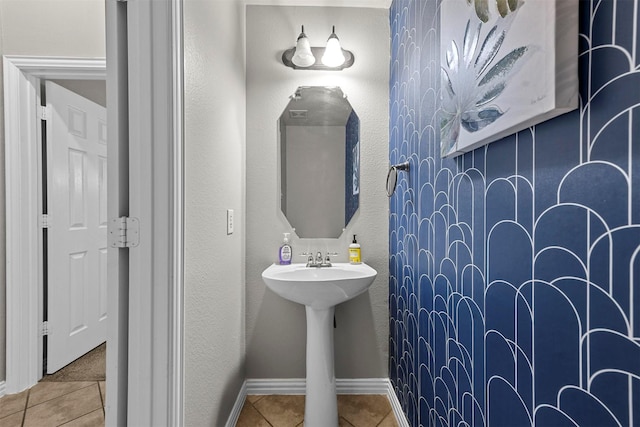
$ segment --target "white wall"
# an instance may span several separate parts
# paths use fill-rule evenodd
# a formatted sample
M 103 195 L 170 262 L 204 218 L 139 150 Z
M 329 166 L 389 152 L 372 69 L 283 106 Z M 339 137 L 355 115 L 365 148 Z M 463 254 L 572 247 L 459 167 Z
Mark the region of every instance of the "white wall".
M 283 232 L 291 230 L 278 208 L 278 180 L 277 121 L 298 86 L 340 86 L 360 118 L 361 166 L 360 208 L 344 234 L 338 239 L 293 239 L 294 261 L 303 262 L 297 254 L 309 250 L 340 252 L 337 261 L 348 261 L 347 251 L 352 233 L 356 233 L 362 246 L 363 260 L 378 270 L 378 277 L 368 292 L 336 308 L 335 348 L 336 376 L 342 378 L 388 377 L 388 200 L 384 189 L 388 163 L 388 131 L 389 31 L 388 10 L 367 8 L 247 6 L 247 173 L 246 300 L 247 378 L 303 378 L 305 374 L 305 314 L 303 306 L 284 300 L 267 289 L 261 279 L 261 272 L 277 258 L 277 251 Z M 339 72 L 322 72 L 287 68 L 280 61 L 282 51 L 293 46 L 302 24 L 313 46 L 324 46 L 333 24 L 345 49 L 353 50 L 356 59 L 353 67 Z
M 0 0 L 1 20 L 4 54 L 13 55 L 72 56 L 79 57 L 105 57 L 105 5 L 104 0 Z
M 106 80 L 50 80 L 53 82 L 71 91 L 104 107 L 106 107 Z
M 235 0 L 184 0 L 185 96 L 185 375 L 185 426 L 220 426 L 225 424 L 244 379 L 244 302 L 245 122 L 244 27 L 244 6 Z M 233 209 L 235 214 L 235 232 L 231 235 L 226 235 L 226 209 Z
M 0 0 L 0 55 L 21 55 L 91 57 L 105 57 L 105 27 L 104 0 L 55 0 Z M 5 319 L 5 211 L 4 148 L 0 150 L 0 381 L 5 380 Z M 0 125 L 0 144 L 4 147 L 4 128 Z M 0 123 L 4 116 L 3 105 L 0 101 Z M 2 72 L 0 67 L 0 78 Z

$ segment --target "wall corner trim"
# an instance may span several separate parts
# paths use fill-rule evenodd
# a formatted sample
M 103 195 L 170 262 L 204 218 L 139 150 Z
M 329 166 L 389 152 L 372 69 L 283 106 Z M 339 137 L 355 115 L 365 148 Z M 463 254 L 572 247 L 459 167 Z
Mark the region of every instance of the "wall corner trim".
M 388 384 L 387 396 L 392 407 L 395 416 L 398 423 L 399 427 L 410 427 L 408 421 L 397 396 L 394 389 L 393 385 L 389 379 Z
M 239 392 L 236 400 L 233 407 L 230 415 L 224 427 L 232 427 L 236 426 L 238 420 L 244 404 L 247 396 L 247 380 L 245 380 Z
M 0 381 L 0 398 L 4 396 L 6 392 L 5 381 Z
M 231 413 L 225 427 L 233 427 L 237 422 L 247 395 L 272 395 L 276 394 L 287 395 L 300 395 L 305 394 L 306 379 L 248 379 L 243 383 Z M 353 379 L 336 379 L 336 390 L 338 394 L 377 394 L 386 395 L 390 403 L 397 422 L 400 427 L 409 427 L 408 422 L 396 395 L 393 386 L 388 378 L 357 378 Z

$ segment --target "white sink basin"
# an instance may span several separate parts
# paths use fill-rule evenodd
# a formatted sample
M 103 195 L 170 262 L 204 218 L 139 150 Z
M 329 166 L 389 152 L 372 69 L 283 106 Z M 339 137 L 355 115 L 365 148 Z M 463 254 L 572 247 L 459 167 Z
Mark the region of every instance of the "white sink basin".
M 332 267 L 306 267 L 305 264 L 297 263 L 298 264 L 282 265 L 273 264 L 262 273 L 263 280 L 272 291 L 284 298 L 316 309 L 329 308 L 353 298 L 366 291 L 373 282 L 377 274 L 376 270 L 365 264 L 333 263 Z

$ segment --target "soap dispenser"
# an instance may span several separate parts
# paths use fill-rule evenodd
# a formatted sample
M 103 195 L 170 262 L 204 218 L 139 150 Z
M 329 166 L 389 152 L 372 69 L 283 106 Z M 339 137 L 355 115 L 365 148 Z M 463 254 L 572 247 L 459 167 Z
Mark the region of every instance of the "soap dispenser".
M 352 242 L 349 246 L 349 260 L 351 264 L 360 264 L 361 262 L 361 251 L 360 244 L 358 244 L 356 239 L 356 235 L 354 233 Z
M 284 235 L 283 242 L 279 249 L 279 265 L 287 265 L 291 264 L 292 256 L 292 250 L 291 246 L 289 242 L 289 237 L 290 233 L 283 233 Z

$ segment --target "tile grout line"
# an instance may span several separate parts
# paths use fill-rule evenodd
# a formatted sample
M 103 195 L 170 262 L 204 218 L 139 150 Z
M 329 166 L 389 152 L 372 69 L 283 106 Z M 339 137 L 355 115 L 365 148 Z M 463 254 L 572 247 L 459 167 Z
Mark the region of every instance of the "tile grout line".
M 98 387 L 98 391 L 100 396 L 102 409 L 103 411 L 103 417 L 106 417 L 105 410 L 104 411 L 105 404 L 105 400 L 102 394 L 102 391 L 100 385 L 100 381 L 96 381 Z
M 32 409 L 56 399 L 66 396 L 75 392 L 89 388 L 94 385 L 94 384 L 89 385 L 55 397 L 39 403 L 30 407 L 28 406 L 31 390 L 30 388 L 27 396 L 27 400 L 26 407 L 24 411 L 23 418 L 21 426 L 24 427 L 26 420 L 26 414 L 29 409 Z M 62 426 L 68 423 L 84 416 L 101 408 L 96 408 L 73 419 L 65 421 L 64 423 L 57 426 L 58 427 Z M 98 387 L 98 394 L 100 397 L 100 401 L 102 404 L 102 399 L 99 384 L 97 381 L 91 381 Z M 102 406 L 103 412 L 104 417 L 104 409 Z
M 256 410 L 265 421 L 269 426 L 273 427 L 273 425 L 271 423 L 262 412 L 259 411 L 252 402 L 247 401 L 254 409 L 255 410 Z M 260 398 L 258 401 L 261 400 Z
M 56 426 L 57 427 L 61 427 L 70 423 L 91 413 L 94 412 L 100 408 L 96 409 L 95 409 L 89 412 L 78 416 L 78 417 L 68 420 L 63 423 Z
M 55 427 L 61 427 L 89 414 L 99 409 L 105 409 L 103 408 L 98 408 L 90 411 L 84 414 L 80 415 L 75 418 L 66 421 L 63 423 Z M 101 403 L 102 403 L 101 393 L 100 390 L 99 384 L 96 380 L 95 382 L 98 388 L 98 393 L 100 397 Z M 90 386 L 82 388 L 77 390 L 82 390 L 92 386 Z M 69 394 L 71 393 L 66 393 Z
M 97 408 L 87 413 L 80 415 L 77 417 L 73 419 L 65 421 L 65 422 L 55 427 L 61 427 L 79 419 L 96 411 L 101 408 Z
M 388 413 L 385 414 L 381 420 L 376 426 L 380 426 L 384 420 L 388 417 L 391 412 L 393 412 L 393 409 L 391 408 Z M 394 417 L 395 419 L 395 414 Z M 387 399 L 388 401 L 388 398 Z
M 255 396 L 259 396 L 257 400 L 254 401 L 256 402 L 250 402 L 250 403 L 254 404 L 252 403 L 256 403 L 263 399 L 263 398 L 267 396 L 265 395 L 252 395 Z
M 26 413 L 28 408 L 28 404 L 30 396 L 31 389 L 28 389 L 27 397 L 25 400 L 25 407 L 23 413 L 21 425 L 21 427 L 23 427 L 26 419 Z
M 350 427 L 355 427 L 354 424 L 352 424 L 349 420 L 342 416 L 339 416 L 339 420 L 341 419 L 349 425 L 346 427 L 352 426 Z
M 90 385 L 76 389 L 72 391 L 59 395 L 44 401 L 38 403 L 32 406 L 28 406 L 25 409 L 25 413 L 27 409 L 34 408 L 40 405 L 51 401 L 52 400 L 65 396 L 78 391 L 83 390 L 89 387 L 94 384 L 90 384 Z M 72 381 L 60 381 L 57 383 L 67 383 Z M 31 389 L 29 389 L 28 399 L 30 395 Z M 28 405 L 28 400 L 27 401 L 27 405 Z M 53 383 L 55 382 L 50 382 Z

